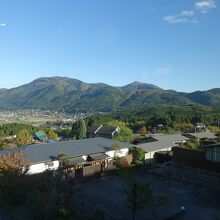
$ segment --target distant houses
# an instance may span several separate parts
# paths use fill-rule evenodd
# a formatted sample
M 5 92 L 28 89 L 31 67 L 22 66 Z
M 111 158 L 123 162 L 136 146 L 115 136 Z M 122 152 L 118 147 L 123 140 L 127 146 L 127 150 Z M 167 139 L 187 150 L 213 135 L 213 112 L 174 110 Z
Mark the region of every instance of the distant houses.
M 195 128 L 198 129 L 205 129 L 206 128 L 205 124 L 201 122 L 197 122 L 196 124 L 195 122 Z
M 46 142 L 48 138 L 47 137 L 46 133 L 42 131 L 37 131 L 39 132 L 35 132 L 33 135 L 33 139 L 40 142 Z
M 88 129 L 87 131 L 87 135 L 89 138 L 100 137 L 108 138 L 113 139 L 113 137 L 117 135 L 120 131 L 120 128 L 115 126 L 111 126 L 97 125 L 91 125 Z
M 57 141 L 58 140 L 54 140 L 48 137 L 48 135 L 43 131 L 38 131 L 34 133 L 33 134 L 33 142 L 36 143 L 56 143 Z

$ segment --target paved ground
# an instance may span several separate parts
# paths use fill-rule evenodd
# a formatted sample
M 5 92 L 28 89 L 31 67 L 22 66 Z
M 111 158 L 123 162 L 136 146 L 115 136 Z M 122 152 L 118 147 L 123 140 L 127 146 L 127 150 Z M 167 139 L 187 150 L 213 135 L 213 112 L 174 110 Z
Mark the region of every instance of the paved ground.
M 197 219 L 202 220 L 209 220 L 215 219 L 214 214 L 220 216 L 220 195 L 218 195 L 214 192 L 192 184 L 178 182 L 150 174 L 146 171 L 141 170 L 135 173 L 135 178 L 142 182 L 150 182 L 154 191 L 166 193 L 168 197 L 168 201 L 166 205 L 159 208 L 156 219 L 165 219 L 170 216 L 171 216 L 179 211 L 181 206 L 185 207 L 186 211 L 184 216 L 176 219 L 191 220 Z M 74 199 L 83 200 L 87 202 L 83 211 L 88 211 L 92 210 L 92 207 L 101 206 L 105 208 L 112 216 L 108 219 L 113 219 L 113 216 L 119 217 L 127 220 L 131 219 L 131 211 L 124 206 L 125 195 L 124 192 L 125 187 L 123 177 L 112 176 L 102 180 L 94 180 L 77 187 L 74 197 Z M 152 216 L 152 208 L 147 208 L 144 210 L 137 213 L 137 220 L 154 219 L 156 218 Z M 81 209 L 81 202 L 76 205 L 75 203 L 76 208 Z
M 0 211 L 0 220 L 16 220 L 14 218 L 7 213 L 2 211 Z

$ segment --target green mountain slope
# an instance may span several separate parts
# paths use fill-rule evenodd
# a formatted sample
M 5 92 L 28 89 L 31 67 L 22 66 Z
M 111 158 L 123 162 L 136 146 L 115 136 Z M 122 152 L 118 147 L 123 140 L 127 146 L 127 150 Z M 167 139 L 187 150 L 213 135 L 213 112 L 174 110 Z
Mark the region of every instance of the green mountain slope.
M 192 93 L 186 94 L 184 96 L 189 99 L 193 101 L 194 102 L 204 105 L 213 106 L 220 106 L 220 88 L 215 88 L 217 89 L 213 89 L 206 91 L 197 91 Z
M 37 79 L 30 83 L 11 89 L 0 89 L 0 109 L 7 109 L 11 110 L 16 109 L 39 108 L 46 109 L 64 109 L 70 111 L 79 108 L 87 110 L 106 111 L 110 111 L 114 109 L 130 107 L 136 107 L 147 104 L 185 105 L 192 105 L 198 103 L 204 105 L 216 105 L 220 103 L 220 88 L 202 92 L 186 93 L 181 93 L 170 90 L 164 90 L 154 85 L 139 82 L 135 82 L 121 87 L 115 87 L 101 83 L 86 83 L 78 80 L 65 77 L 46 77 Z
M 176 105 L 189 105 L 193 104 L 193 102 L 186 98 L 174 93 L 168 92 L 163 90 L 159 91 L 155 90 L 157 91 L 137 91 L 130 95 L 122 104 L 122 106 L 127 107 L 134 107 L 142 104 L 157 104 Z

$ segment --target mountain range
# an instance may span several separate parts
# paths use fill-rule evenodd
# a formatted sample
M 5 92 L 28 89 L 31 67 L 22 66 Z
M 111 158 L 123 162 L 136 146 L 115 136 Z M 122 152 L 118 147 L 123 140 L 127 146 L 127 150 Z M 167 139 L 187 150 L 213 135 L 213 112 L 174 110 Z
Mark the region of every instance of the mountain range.
M 33 82 L 11 89 L 0 89 L 0 110 L 34 109 L 38 108 L 45 109 L 63 109 L 68 111 L 72 111 L 76 108 L 87 110 L 100 111 L 109 111 L 120 108 L 137 107 L 146 104 L 185 105 L 195 105 L 216 106 L 220 106 L 220 88 L 217 88 L 206 91 L 197 91 L 190 93 L 179 92 L 172 90 L 165 90 L 155 85 L 138 82 L 134 82 L 125 86 L 119 87 L 112 86 L 102 83 L 86 83 L 79 80 L 65 77 L 45 77 L 34 80 Z

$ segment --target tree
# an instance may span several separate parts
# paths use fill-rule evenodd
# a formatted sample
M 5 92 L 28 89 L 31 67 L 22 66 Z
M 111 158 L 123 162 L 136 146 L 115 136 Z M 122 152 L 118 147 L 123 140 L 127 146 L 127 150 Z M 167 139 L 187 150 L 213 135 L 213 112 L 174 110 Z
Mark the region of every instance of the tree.
M 81 139 L 86 138 L 86 124 L 84 120 L 83 119 L 76 121 L 73 125 L 72 127 L 72 131 L 73 137 L 77 139 Z
M 15 205 L 25 201 L 27 197 L 27 194 L 29 190 L 28 188 L 29 186 L 27 177 L 26 173 L 27 173 L 30 165 L 29 161 L 25 158 L 26 152 L 22 151 L 18 151 L 16 152 L 8 153 L 4 154 L 6 155 L 0 156 L 0 198 L 4 201 L 9 205 L 11 206 L 15 206 Z
M 121 157 L 117 157 L 116 160 L 116 165 L 122 168 L 128 168 L 130 165 L 132 161 L 132 156 L 130 155 L 126 155 L 128 156 Z
M 184 143 L 183 146 L 185 146 L 187 148 L 195 150 L 198 150 L 200 145 L 197 139 L 195 139 L 189 142 Z
M 0 136 L 0 149 L 2 149 L 6 148 L 6 146 L 5 139 Z
M 106 220 L 105 215 L 105 211 L 100 207 L 98 207 L 94 209 L 92 214 L 93 215 L 89 216 L 88 220 Z
M 120 145 L 118 144 L 113 144 L 111 148 L 112 150 L 116 150 L 116 151 L 121 149 Z
M 59 162 L 59 167 L 61 168 L 67 165 L 69 161 L 67 157 L 64 153 L 62 153 L 58 155 L 57 158 Z
M 181 131 L 185 132 L 189 132 L 193 129 L 193 125 L 190 123 L 181 123 L 180 126 Z
M 125 126 L 124 127 L 120 127 L 120 132 L 118 133 L 117 134 L 115 138 L 116 140 L 121 141 L 128 142 L 132 140 L 133 138 L 133 133 L 131 129 Z
M 133 182 L 129 184 L 128 185 L 125 191 L 126 193 L 126 197 L 125 204 L 132 212 L 132 220 L 135 220 L 136 218 L 136 214 L 138 210 L 143 210 L 150 202 L 152 195 L 152 193 L 149 182 L 144 184 L 138 183 Z
M 61 177 L 62 173 L 57 173 L 54 177 L 53 173 L 48 171 L 49 172 L 44 172 L 41 176 L 42 179 L 35 190 L 31 194 L 29 203 L 31 204 L 30 208 L 30 219 L 66 219 L 70 219 L 71 211 L 71 200 L 73 192 L 72 185 L 69 181 L 64 181 Z M 32 187 L 36 187 L 36 184 Z
M 150 200 L 149 204 L 153 209 L 153 213 L 152 213 L 154 217 L 156 216 L 156 212 L 159 207 L 163 205 L 167 202 L 167 196 L 164 194 L 161 194 L 157 195 L 152 195 L 151 199 Z
M 16 138 L 16 142 L 17 146 L 24 146 L 28 145 L 32 143 L 32 136 L 28 131 L 27 129 L 22 129 L 21 131 L 17 133 Z
M 58 135 L 59 136 L 62 138 L 71 138 L 72 136 L 72 129 L 68 128 L 64 129 L 56 129 L 56 132 Z
M 129 151 L 133 156 L 133 160 L 135 163 L 139 162 L 143 162 L 143 161 L 145 158 L 145 153 L 143 149 L 136 147 L 132 148 L 130 148 Z
M 47 134 L 48 138 L 53 139 L 51 140 L 59 141 L 59 137 L 58 137 L 57 133 L 56 133 L 52 130 L 51 129 L 47 131 Z
M 39 129 L 35 127 L 28 124 L 18 123 L 7 123 L 5 124 L 0 125 L 0 136 L 5 137 L 15 135 L 18 133 L 19 133 L 19 131 L 23 129 L 27 129 L 30 133 L 32 133 L 37 130 Z
M 147 133 L 147 131 L 146 126 L 142 126 L 139 130 L 139 134 L 142 135 L 146 135 Z
M 209 130 L 214 133 L 216 134 L 220 134 L 220 128 L 219 128 L 215 126 L 208 126 Z
M 15 152 L 9 152 L 2 156 L 0 156 L 0 175 L 1 173 L 4 177 L 5 176 L 13 174 L 20 175 L 27 173 L 29 166 L 30 165 L 28 161 L 25 157 L 26 156 L 26 152 L 24 151 L 19 151 Z

